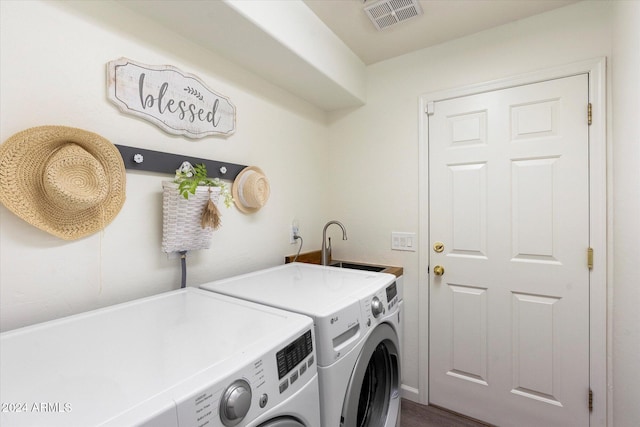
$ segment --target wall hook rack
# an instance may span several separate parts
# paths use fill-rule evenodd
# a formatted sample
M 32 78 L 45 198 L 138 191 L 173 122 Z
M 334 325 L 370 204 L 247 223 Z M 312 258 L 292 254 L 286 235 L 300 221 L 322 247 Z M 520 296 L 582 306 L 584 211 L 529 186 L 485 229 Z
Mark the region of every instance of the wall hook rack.
M 124 162 L 125 168 L 131 170 L 141 170 L 155 172 L 167 173 L 173 175 L 183 162 L 187 161 L 193 165 L 202 164 L 206 166 L 209 177 L 227 180 L 234 181 L 236 177 L 246 166 L 242 165 L 174 154 L 119 145 L 114 146 L 119 150 Z

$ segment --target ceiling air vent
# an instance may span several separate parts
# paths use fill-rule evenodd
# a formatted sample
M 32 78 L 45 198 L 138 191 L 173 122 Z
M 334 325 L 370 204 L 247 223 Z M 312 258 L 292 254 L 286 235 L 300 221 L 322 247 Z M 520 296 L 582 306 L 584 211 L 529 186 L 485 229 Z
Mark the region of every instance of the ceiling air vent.
M 382 0 L 364 8 L 367 15 L 378 30 L 381 30 L 423 14 L 423 10 L 417 0 Z

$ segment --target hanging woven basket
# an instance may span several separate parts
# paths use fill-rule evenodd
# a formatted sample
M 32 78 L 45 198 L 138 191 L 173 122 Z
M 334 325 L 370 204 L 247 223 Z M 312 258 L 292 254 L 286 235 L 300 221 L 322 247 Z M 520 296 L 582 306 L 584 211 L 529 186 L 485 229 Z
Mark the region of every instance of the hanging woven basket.
M 214 228 L 209 226 L 202 228 L 202 217 L 210 199 L 217 206 L 220 195 L 220 187 L 201 186 L 197 187 L 195 194 L 190 194 L 187 200 L 178 192 L 178 184 L 170 181 L 162 182 L 163 190 L 163 229 L 162 250 L 166 253 L 196 250 L 209 248 Z

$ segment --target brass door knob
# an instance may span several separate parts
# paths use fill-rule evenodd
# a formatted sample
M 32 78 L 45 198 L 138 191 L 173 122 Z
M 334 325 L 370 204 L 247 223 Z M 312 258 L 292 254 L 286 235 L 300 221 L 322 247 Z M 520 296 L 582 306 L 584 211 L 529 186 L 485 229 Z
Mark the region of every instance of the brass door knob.
M 434 275 L 438 276 L 442 276 L 443 275 L 445 271 L 444 267 L 440 265 L 436 265 L 433 270 L 434 274 Z

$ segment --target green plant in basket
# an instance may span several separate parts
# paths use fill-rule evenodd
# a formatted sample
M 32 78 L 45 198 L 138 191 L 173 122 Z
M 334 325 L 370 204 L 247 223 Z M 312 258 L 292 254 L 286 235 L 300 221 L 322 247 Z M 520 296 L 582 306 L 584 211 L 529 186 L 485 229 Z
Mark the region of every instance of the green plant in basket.
M 208 178 L 205 164 L 198 164 L 193 166 L 188 162 L 184 162 L 176 172 L 174 183 L 179 184 L 178 191 L 185 199 L 189 199 L 189 194 L 195 194 L 197 186 L 219 187 L 221 196 L 224 198 L 224 203 L 227 208 L 231 207 L 233 200 L 231 193 L 227 185 L 218 178 Z
M 188 200 L 190 194 L 196 194 L 196 191 L 199 186 L 212 187 L 216 187 L 220 188 L 220 195 L 224 197 L 224 203 L 229 208 L 233 202 L 232 196 L 226 184 L 222 182 L 219 178 L 208 178 L 205 164 L 198 164 L 194 167 L 188 162 L 183 162 L 179 169 L 177 169 L 174 181 L 178 186 L 178 193 Z M 221 225 L 221 215 L 215 204 L 209 196 L 201 216 L 201 227 L 204 229 L 209 227 L 217 230 Z

